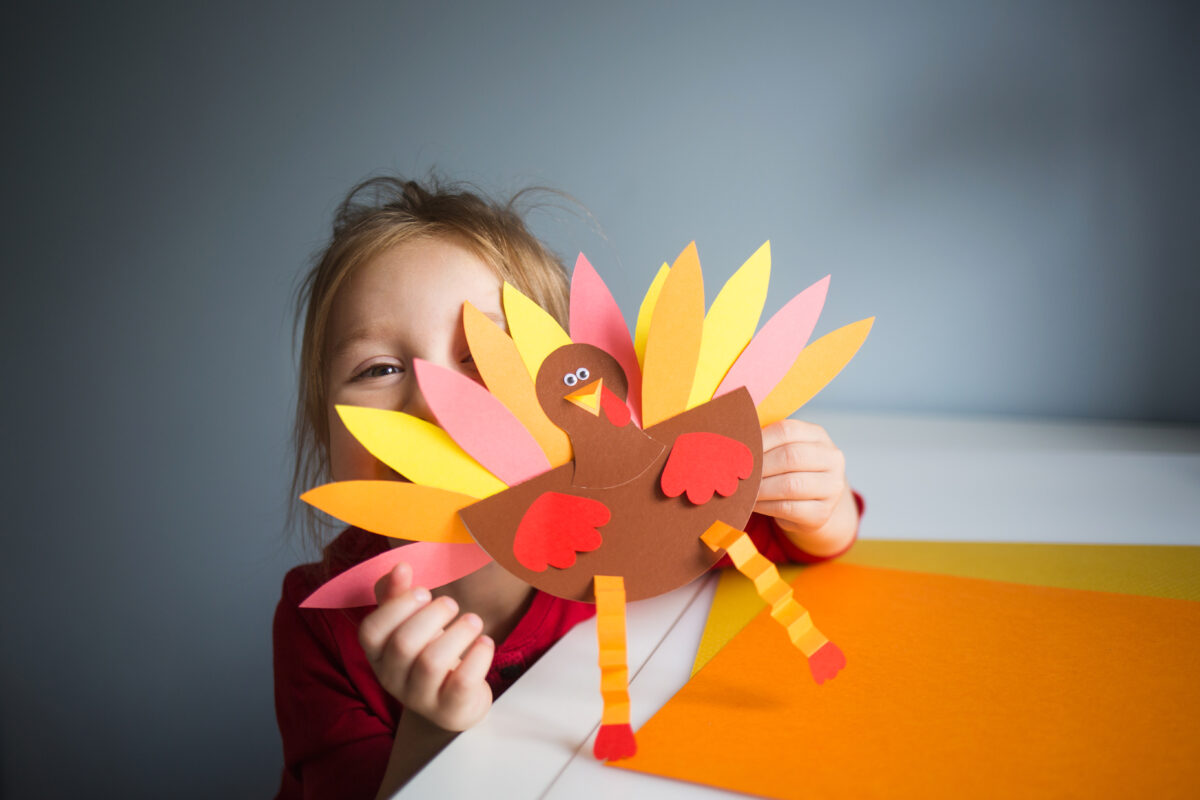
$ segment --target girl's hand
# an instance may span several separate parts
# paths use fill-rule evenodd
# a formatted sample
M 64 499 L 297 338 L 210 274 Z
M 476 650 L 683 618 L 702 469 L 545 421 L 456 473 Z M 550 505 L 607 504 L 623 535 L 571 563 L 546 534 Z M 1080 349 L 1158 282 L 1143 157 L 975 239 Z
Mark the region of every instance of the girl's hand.
M 815 555 L 833 554 L 848 545 L 857 529 L 858 513 L 845 474 L 845 457 L 821 426 L 797 420 L 785 419 L 763 428 L 763 460 L 762 479 L 755 511 L 772 516 L 798 547 Z
M 462 731 L 478 723 L 486 714 L 492 702 L 491 690 L 485 679 L 492 662 L 494 643 L 487 635 L 481 635 L 483 621 L 473 612 L 457 616 L 458 604 L 450 597 L 432 598 L 428 588 L 412 586 L 412 569 L 402 562 L 375 585 L 378 608 L 367 616 L 360 626 L 359 637 L 369 662 L 383 687 L 409 710 L 447 731 Z

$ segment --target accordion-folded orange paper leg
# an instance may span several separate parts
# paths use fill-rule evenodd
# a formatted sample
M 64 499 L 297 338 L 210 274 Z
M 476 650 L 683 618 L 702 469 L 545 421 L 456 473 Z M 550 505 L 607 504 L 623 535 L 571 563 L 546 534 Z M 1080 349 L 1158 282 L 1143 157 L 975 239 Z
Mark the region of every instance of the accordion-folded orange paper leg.
M 747 534 L 718 520 L 700 538 L 714 551 L 724 549 L 740 572 L 752 581 L 759 595 L 770 607 L 771 616 L 785 628 L 793 645 L 806 656 L 815 681 L 819 683 L 832 678 L 845 666 L 846 661 L 843 652 L 816 628 L 808 611 L 795 600 L 792 589 L 780 576 L 774 564 L 760 554 Z
M 593 749 L 596 758 L 602 760 L 616 760 L 633 756 L 636 752 L 636 741 L 631 728 L 627 662 L 624 582 L 621 576 L 599 576 L 594 577 L 603 711 L 601 725 Z

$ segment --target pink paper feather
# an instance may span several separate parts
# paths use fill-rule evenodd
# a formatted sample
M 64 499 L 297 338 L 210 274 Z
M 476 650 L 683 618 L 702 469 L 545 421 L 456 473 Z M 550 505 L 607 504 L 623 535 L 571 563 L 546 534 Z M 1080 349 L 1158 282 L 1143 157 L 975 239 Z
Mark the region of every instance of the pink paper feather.
M 627 404 L 631 409 L 635 422 L 640 425 L 641 415 L 641 393 L 642 377 L 633 342 L 620 309 L 607 286 L 584 255 L 579 253 L 572 278 L 570 293 L 570 336 L 573 342 L 591 344 L 612 355 L 625 372 L 628 384 Z
M 520 421 L 486 388 L 460 373 L 418 359 L 413 363 L 418 383 L 428 405 L 436 417 L 439 424 L 463 450 L 499 479 L 511 487 L 550 469 L 550 464 L 540 446 Z
M 416 542 L 400 547 L 391 549 L 341 573 L 321 586 L 300 604 L 300 608 L 346 608 L 376 605 L 375 584 L 401 561 L 409 563 L 413 571 L 413 585 L 433 589 L 471 573 L 490 562 L 491 558 L 475 543 L 453 543 Z
M 770 319 L 750 342 L 728 372 L 713 397 L 723 395 L 743 385 L 748 389 L 755 404 L 759 404 L 783 378 L 808 342 L 825 302 L 830 279 L 827 275 L 793 298 Z

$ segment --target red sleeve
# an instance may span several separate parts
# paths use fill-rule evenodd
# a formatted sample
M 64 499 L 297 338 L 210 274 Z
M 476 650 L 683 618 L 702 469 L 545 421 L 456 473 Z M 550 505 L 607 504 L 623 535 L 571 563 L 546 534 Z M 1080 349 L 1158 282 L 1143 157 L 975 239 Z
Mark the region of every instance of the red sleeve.
M 825 556 L 820 556 L 809 553 L 794 545 L 788 537 L 778 526 L 772 517 L 756 513 L 751 515 L 745 530 L 760 553 L 772 562 L 783 563 L 814 564 L 838 558 L 850 549 L 857 540 L 858 532 L 857 527 L 849 544 L 839 552 Z M 865 501 L 856 490 L 853 494 L 860 518 L 865 508 Z M 732 562 L 727 555 L 723 555 L 716 565 L 717 568 L 732 567 Z
M 308 567 L 297 567 L 285 578 L 282 598 L 275 613 L 273 633 L 276 713 L 283 743 L 285 767 L 278 798 L 373 798 L 378 790 L 391 751 L 399 708 L 376 681 L 357 641 L 357 628 L 363 612 L 299 609 L 299 603 L 313 590 L 315 581 L 308 580 Z
M 273 632 L 276 712 L 283 743 L 285 765 L 278 800 L 305 798 L 374 798 L 386 769 L 402 707 L 379 683 L 358 642 L 358 627 L 371 608 L 336 610 L 299 609 L 299 603 L 331 575 L 383 549 L 382 538 L 350 528 L 330 546 L 337 556 L 328 572 L 313 564 L 295 568 L 285 577 L 282 598 L 276 610 Z M 487 679 L 497 697 L 576 623 L 593 615 L 594 606 L 538 593 L 512 633 L 498 647 Z

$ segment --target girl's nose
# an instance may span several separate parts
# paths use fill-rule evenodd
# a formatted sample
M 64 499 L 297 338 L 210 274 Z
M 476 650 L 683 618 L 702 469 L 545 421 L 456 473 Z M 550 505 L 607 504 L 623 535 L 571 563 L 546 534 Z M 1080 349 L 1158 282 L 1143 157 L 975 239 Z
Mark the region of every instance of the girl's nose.
M 420 388 L 419 377 L 420 372 L 426 364 L 436 368 L 453 372 L 457 372 L 481 385 L 484 384 L 475 368 L 473 362 L 450 359 L 442 361 L 427 359 L 423 359 L 414 362 L 413 384 L 407 389 L 408 398 L 399 410 L 437 425 L 437 419 Z
M 433 413 L 419 387 L 414 385 L 410 397 L 400 410 L 412 416 L 417 417 L 433 424 L 437 424 L 436 418 Z

